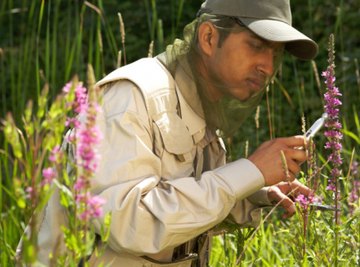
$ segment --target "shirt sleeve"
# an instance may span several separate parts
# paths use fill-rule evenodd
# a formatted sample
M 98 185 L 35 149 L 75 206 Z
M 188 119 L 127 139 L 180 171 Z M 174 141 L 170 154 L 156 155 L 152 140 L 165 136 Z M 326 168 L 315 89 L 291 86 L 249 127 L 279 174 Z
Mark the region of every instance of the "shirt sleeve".
M 153 152 L 153 133 L 143 97 L 139 89 L 129 81 L 121 81 L 113 84 L 106 89 L 103 100 L 103 112 L 98 115 L 98 125 L 104 136 L 100 146 L 100 159 L 95 177 L 92 181 L 92 192 L 105 199 L 104 213 L 111 213 L 110 237 L 108 243 L 114 251 L 126 251 L 138 255 L 154 254 L 164 250 L 173 248 L 195 237 L 224 220 L 239 201 L 247 197 L 264 186 L 264 178 L 252 163 L 245 159 L 239 160 L 210 171 L 204 172 L 198 180 L 193 177 L 177 177 L 171 180 L 161 178 L 162 162 Z M 102 228 L 102 219 L 94 219 L 94 224 L 96 231 L 100 232 Z

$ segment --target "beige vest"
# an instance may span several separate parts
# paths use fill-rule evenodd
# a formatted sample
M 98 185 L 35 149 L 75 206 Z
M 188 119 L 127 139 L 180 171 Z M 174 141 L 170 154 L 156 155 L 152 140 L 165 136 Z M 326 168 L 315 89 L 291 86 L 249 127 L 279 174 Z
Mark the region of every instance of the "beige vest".
M 206 126 L 204 120 L 197 120 L 196 123 L 201 125 L 202 130 L 195 132 L 191 132 L 179 115 L 183 112 L 180 104 L 185 102 L 180 92 L 176 87 L 175 81 L 172 76 L 159 60 L 155 58 L 143 58 L 134 63 L 125 66 L 114 71 L 97 83 L 97 86 L 102 86 L 106 84 L 124 79 L 129 80 L 135 84 L 141 91 L 144 96 L 145 103 L 149 114 L 149 118 L 153 121 L 159 130 L 165 149 L 170 153 L 177 155 L 179 161 L 184 161 L 191 160 L 192 156 L 190 152 L 193 146 L 197 144 L 204 138 Z M 161 148 L 161 143 L 159 146 L 155 145 L 155 154 L 159 155 Z M 202 166 L 199 166 L 195 174 L 196 178 L 200 176 Z M 151 70 L 151 72 L 138 74 L 140 64 L 142 70 Z
M 154 153 L 159 155 L 163 149 L 172 154 L 176 155 L 177 159 L 183 162 L 190 162 L 192 174 L 196 177 L 200 176 L 203 170 L 203 149 L 207 144 L 202 144 L 205 134 L 205 130 L 206 126 L 204 121 L 199 119 L 196 123 L 201 126 L 199 131 L 193 132 L 189 128 L 180 117 L 181 112 L 181 104 L 186 102 L 176 89 L 175 81 L 165 67 L 156 58 L 144 58 L 132 64 L 125 66 L 114 71 L 97 83 L 97 86 L 102 86 L 123 79 L 129 80 L 135 84 L 142 92 L 149 115 L 150 120 L 152 120 L 154 126 L 155 138 Z M 53 252 L 55 247 L 60 251 L 64 251 L 64 246 L 61 241 L 62 239 L 61 225 L 66 224 L 65 214 L 58 200 L 58 193 L 55 192 L 44 211 L 39 218 L 41 222 L 39 232 L 39 245 L 40 247 L 39 260 L 46 265 L 49 263 L 48 255 Z M 114 263 L 110 266 L 191 266 L 197 257 L 191 254 L 176 262 L 167 264 L 161 264 L 146 258 L 134 256 L 130 254 L 122 253 L 120 255 L 109 248 L 105 248 L 105 252 L 99 260 L 94 254 L 90 261 L 90 266 L 97 266 L 100 262 L 106 258 L 106 263 Z M 152 72 L 139 74 L 137 64 L 141 64 L 141 70 L 148 69 Z M 194 168 L 194 146 L 199 148 L 195 156 L 196 165 Z M 219 158 L 225 159 L 222 149 Z M 191 252 L 191 248 L 187 247 L 184 251 Z M 208 251 L 204 250 L 201 254 L 206 255 Z M 184 112 L 192 112 L 189 108 Z M 218 166 L 207 166 L 213 168 Z M 192 246 L 194 242 L 188 243 Z M 18 253 L 22 253 L 19 249 Z M 174 253 L 171 251 L 166 253 Z
M 154 153 L 160 157 L 163 149 L 172 154 L 176 155 L 177 159 L 192 166 L 192 173 L 187 174 L 199 178 L 204 169 L 203 148 L 209 143 L 204 141 L 206 126 L 205 121 L 197 119 L 196 123 L 201 126 L 199 131 L 191 131 L 191 128 L 186 125 L 180 116 L 184 112 L 194 112 L 189 108 L 180 108 L 187 103 L 176 85 L 172 76 L 159 60 L 155 58 L 144 58 L 134 63 L 125 66 L 114 71 L 97 83 L 97 86 L 104 86 L 123 79 L 129 80 L 137 86 L 142 92 L 151 122 L 154 126 L 155 138 Z M 105 254 L 102 258 L 113 259 L 113 266 L 203 266 L 207 266 L 209 245 L 211 234 L 206 233 L 197 240 L 191 240 L 181 248 L 187 256 L 176 262 L 166 264 L 157 262 L 148 258 L 138 257 L 124 253 L 120 255 L 109 248 L 105 249 Z M 220 151 L 219 159 L 214 163 L 207 163 L 206 169 L 218 167 L 219 162 L 224 165 L 225 160 L 225 148 L 221 147 L 218 151 Z M 193 247 L 200 244 L 201 249 L 197 252 L 199 255 L 192 253 Z M 170 252 L 159 253 L 159 258 L 172 256 L 165 253 L 173 253 L 172 249 Z M 95 265 L 102 262 L 92 257 L 90 262 Z M 198 148 L 195 158 L 192 152 L 194 145 Z M 139 69 L 144 70 L 152 70 L 147 73 L 138 74 Z M 195 118 L 199 117 L 192 114 L 186 114 Z M 193 261 L 200 258 L 197 263 Z M 162 166 L 166 169 L 166 163 Z M 167 175 L 171 176 L 174 174 L 170 173 Z

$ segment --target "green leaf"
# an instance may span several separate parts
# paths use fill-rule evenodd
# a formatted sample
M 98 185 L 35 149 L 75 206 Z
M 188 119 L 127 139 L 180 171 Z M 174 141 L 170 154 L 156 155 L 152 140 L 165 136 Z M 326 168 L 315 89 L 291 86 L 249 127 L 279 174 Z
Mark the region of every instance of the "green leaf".
M 20 197 L 20 198 L 17 199 L 17 204 L 20 209 L 25 209 L 26 207 L 26 203 L 24 199 Z
M 360 144 L 360 137 L 358 136 L 354 133 L 350 131 L 344 129 L 343 132 L 344 134 L 350 137 L 354 140 L 359 144 Z

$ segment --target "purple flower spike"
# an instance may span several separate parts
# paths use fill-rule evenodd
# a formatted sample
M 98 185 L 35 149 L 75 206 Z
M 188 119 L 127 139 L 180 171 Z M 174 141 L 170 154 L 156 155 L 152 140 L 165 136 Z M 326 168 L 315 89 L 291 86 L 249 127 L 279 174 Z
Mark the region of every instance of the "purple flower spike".
M 300 207 L 302 207 L 302 209 L 307 210 L 312 203 L 317 203 L 321 204 L 321 199 L 313 195 L 306 196 L 302 194 L 300 194 L 296 197 L 295 202 L 299 203 Z
M 339 121 L 340 107 L 342 103 L 339 98 L 341 95 L 339 88 L 335 86 L 336 77 L 335 76 L 335 65 L 334 61 L 335 57 L 334 44 L 334 38 L 332 34 L 329 43 L 329 57 L 328 62 L 329 64 L 326 71 L 322 72 L 322 75 L 325 79 L 326 91 L 324 95 L 325 107 L 325 112 L 329 115 L 325 124 L 326 130 L 324 134 L 328 138 L 328 142 L 326 142 L 325 149 L 329 150 L 328 161 L 332 165 L 332 169 L 328 184 L 327 189 L 334 192 L 337 190 L 336 183 L 337 179 L 342 175 L 340 169 L 342 162 L 341 154 L 342 148 L 341 139 L 342 141 L 343 136 L 341 132 L 342 126 Z
M 98 152 L 98 146 L 102 138 L 102 135 L 96 124 L 96 119 L 97 115 L 101 110 L 96 101 L 89 96 L 86 88 L 80 82 L 75 85 L 75 100 L 71 105 L 77 117 L 67 118 L 66 125 L 74 128 L 75 130 L 67 137 L 67 141 L 75 145 L 75 160 L 77 171 L 77 176 L 74 184 L 75 200 L 79 211 L 78 215 L 80 219 L 85 221 L 102 216 L 102 205 L 106 202 L 98 196 L 91 196 L 90 191 L 90 181 L 95 174 L 100 156 Z M 69 92 L 73 84 L 69 83 L 62 89 L 65 93 Z
M 42 184 L 43 182 L 43 185 L 47 184 L 51 184 L 52 180 L 57 176 L 56 170 L 52 169 L 54 168 L 48 167 L 50 168 L 43 169 L 42 174 L 44 178 Z

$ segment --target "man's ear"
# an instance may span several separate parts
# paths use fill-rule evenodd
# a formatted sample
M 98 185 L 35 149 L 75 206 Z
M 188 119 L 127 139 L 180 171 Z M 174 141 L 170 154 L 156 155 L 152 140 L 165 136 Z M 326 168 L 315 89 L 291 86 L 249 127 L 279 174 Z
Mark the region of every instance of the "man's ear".
M 198 42 L 201 52 L 208 56 L 212 54 L 214 50 L 217 46 L 218 40 L 218 32 L 212 23 L 208 22 L 204 22 L 199 26 L 198 33 Z

